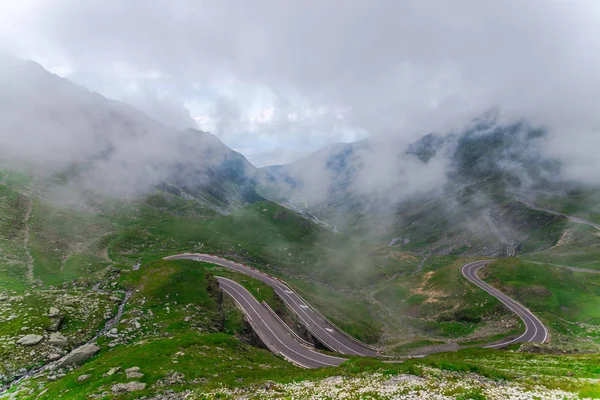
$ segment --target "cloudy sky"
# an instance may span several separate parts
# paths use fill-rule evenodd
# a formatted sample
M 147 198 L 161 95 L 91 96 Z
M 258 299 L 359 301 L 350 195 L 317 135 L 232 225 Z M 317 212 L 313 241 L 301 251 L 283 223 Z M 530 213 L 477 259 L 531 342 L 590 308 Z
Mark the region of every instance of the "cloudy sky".
M 164 1 L 130 0 L 0 0 L 0 49 L 38 62 L 48 69 L 108 97 L 129 102 L 164 123 L 179 128 L 191 126 L 210 131 L 258 165 L 286 162 L 333 142 L 350 141 L 368 136 L 407 142 L 426 132 L 458 129 L 474 117 L 495 107 L 508 118 L 526 118 L 553 131 L 548 149 L 564 157 L 578 157 L 591 143 L 600 145 L 600 115 L 597 111 L 600 93 L 600 1 L 503 0 L 499 1 L 322 0 L 284 1 L 180 0 Z M 596 157 L 590 157 L 575 168 L 599 167 Z M 577 138 L 564 146 L 564 137 Z

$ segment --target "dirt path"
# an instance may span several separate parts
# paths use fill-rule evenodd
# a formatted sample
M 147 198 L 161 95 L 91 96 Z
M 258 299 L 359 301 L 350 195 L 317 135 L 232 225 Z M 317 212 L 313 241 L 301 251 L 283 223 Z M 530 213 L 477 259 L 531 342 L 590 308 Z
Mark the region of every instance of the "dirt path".
M 30 233 L 30 229 L 29 222 L 31 215 L 33 207 L 33 202 L 29 199 L 29 205 L 26 213 L 24 217 L 24 223 L 25 227 L 24 232 L 24 248 L 27 255 L 27 277 L 29 281 L 33 281 L 34 264 L 29 245 Z

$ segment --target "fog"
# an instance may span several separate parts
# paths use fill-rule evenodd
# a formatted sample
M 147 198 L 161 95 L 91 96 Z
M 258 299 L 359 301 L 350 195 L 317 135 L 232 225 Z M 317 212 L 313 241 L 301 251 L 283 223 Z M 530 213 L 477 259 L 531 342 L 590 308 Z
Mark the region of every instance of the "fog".
M 547 137 L 538 145 L 545 155 L 562 161 L 562 177 L 600 185 L 600 161 L 590 150 L 599 139 L 600 117 L 595 107 L 600 96 L 600 7 L 594 2 L 569 2 L 471 1 L 373 1 L 308 1 L 291 3 L 269 0 L 256 2 L 179 0 L 167 3 L 150 3 L 140 0 L 116 1 L 33 0 L 3 7 L 0 32 L 0 47 L 75 79 L 79 73 L 127 84 L 122 91 L 93 79 L 95 89 L 131 103 L 162 123 L 149 123 L 144 117 L 111 129 L 123 131 L 142 129 L 148 136 L 143 141 L 125 140 L 112 161 L 97 168 L 98 182 L 107 181 L 102 187 L 146 187 L 145 177 L 161 177 L 160 161 L 178 156 L 163 139 L 172 129 L 193 125 L 209 127 L 232 148 L 245 148 L 263 163 L 284 161 L 277 149 L 294 147 L 303 155 L 327 144 L 370 137 L 370 150 L 363 153 L 351 192 L 395 199 L 441 187 L 445 181 L 448 160 L 443 150 L 426 164 L 412 156 L 398 157 L 401 150 L 426 133 L 460 132 L 489 109 L 498 110 L 499 124 L 523 119 L 547 131 Z M 54 164 L 86 159 L 91 153 L 82 149 L 102 147 L 80 133 L 91 113 L 68 111 L 72 130 L 44 124 L 36 108 L 23 116 L 27 121 L 28 135 L 3 128 L 2 139 L 5 153 Z M 305 172 L 317 180 L 309 186 L 319 189 L 325 186 L 330 172 L 313 163 Z M 111 177 L 130 170 L 141 172 L 116 184 Z M 43 103 L 55 111 L 62 105 L 54 100 Z M 102 130 L 102 137 L 122 136 Z M 7 126 L 19 126 L 11 120 L 5 119 Z
M 128 104 L 111 100 L 50 73 L 37 64 L 5 55 L 0 58 L 0 153 L 0 168 L 28 173 L 36 180 L 49 184 L 48 190 L 85 193 L 122 198 L 147 194 L 165 181 L 170 180 L 184 186 L 197 187 L 207 183 L 211 177 L 207 170 L 220 166 L 228 157 L 236 157 L 217 139 L 202 132 L 182 131 L 168 127 Z M 56 190 L 50 186 L 59 186 Z

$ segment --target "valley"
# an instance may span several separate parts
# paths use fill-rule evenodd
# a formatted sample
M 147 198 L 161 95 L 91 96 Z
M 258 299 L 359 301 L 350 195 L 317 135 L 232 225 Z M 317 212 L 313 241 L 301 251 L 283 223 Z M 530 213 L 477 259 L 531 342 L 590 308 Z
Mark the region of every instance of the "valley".
M 264 368 L 279 359 L 264 349 L 231 299 L 208 288 L 218 305 L 212 315 L 199 299 L 184 297 L 200 284 L 193 276 L 223 276 L 238 282 L 260 301 L 264 300 L 297 335 L 318 348 L 323 344 L 271 287 L 205 261 L 242 262 L 283 280 L 344 331 L 377 347 L 381 353 L 407 360 L 404 356 L 453 350 L 455 355 L 427 356 L 424 366 L 436 357 L 468 358 L 469 347 L 509 341 L 522 335 L 527 327 L 496 299 L 460 277 L 465 258 L 454 255 L 421 255 L 413 250 L 400 251 L 384 242 L 359 260 L 382 266 L 378 271 L 353 271 L 350 262 L 357 253 L 338 259 L 327 252 L 342 248 L 341 240 L 357 240 L 321 227 L 273 203 L 258 203 L 227 216 L 219 216 L 194 208 L 181 209 L 179 203 L 163 203 L 157 208 L 144 201 L 92 213 L 88 210 L 57 211 L 56 217 L 46 210 L 37 221 L 34 204 L 33 218 L 26 220 L 27 206 L 19 206 L 19 184 L 3 186 L 3 207 L 21 207 L 21 225 L 15 221 L 17 231 L 24 231 L 23 222 L 33 227 L 39 250 L 32 252 L 34 258 L 33 281 L 27 277 L 27 253 L 22 250 L 23 234 L 15 234 L 22 244 L 10 247 L 10 241 L 4 242 L 3 253 L 21 261 L 22 274 L 8 280 L 2 280 L 10 309 L 16 316 L 35 303 L 34 321 L 24 313 L 27 321 L 16 319 L 14 325 L 5 325 L 7 340 L 24 326 L 40 324 L 42 337 L 45 322 L 34 322 L 51 306 L 69 312 L 60 332 L 69 339 L 67 350 L 93 337 L 106 319 L 112 317 L 125 291 L 132 291 L 133 296 L 126 304 L 123 317 L 112 330 L 95 341 L 100 347 L 109 346 L 107 355 L 101 350 L 102 365 L 118 364 L 126 369 L 130 346 L 151 346 L 163 346 L 161 336 L 177 338 L 177 349 L 201 347 L 204 335 L 224 335 L 247 347 L 249 360 L 263 358 Z M 507 258 L 486 268 L 480 277 L 502 290 L 532 309 L 550 330 L 550 350 L 572 353 L 574 344 L 580 352 L 594 351 L 595 345 L 586 338 L 594 325 L 587 317 L 577 319 L 534 304 L 535 289 L 525 298 L 506 285 L 511 279 L 498 275 L 516 258 Z M 8 344 L 4 356 L 34 366 L 55 355 L 43 352 L 15 353 Z M 210 252 L 225 258 L 183 255 L 183 260 L 155 261 L 190 248 L 203 253 Z M 55 222 L 67 220 L 82 227 L 80 220 L 87 217 L 87 237 Z M 49 374 L 49 394 L 63 380 L 93 372 L 86 367 L 70 378 Z M 376 374 L 386 363 L 385 358 L 358 369 L 359 374 Z M 176 373 L 192 377 L 203 372 L 193 357 L 187 367 Z M 269 379 L 266 370 L 259 370 L 233 385 Z M 95 381 L 100 391 L 119 381 L 117 373 Z M 48 288 L 43 300 L 31 294 L 30 283 Z M 12 368 L 4 357 L 4 376 L 18 376 L 17 364 Z M 347 277 L 341 282 L 329 281 L 345 264 Z M 321 275 L 310 275 L 309 262 L 322 263 Z M 315 239 L 330 245 L 315 252 L 307 243 Z M 80 328 L 74 336 L 69 326 L 77 327 L 77 318 L 85 318 L 87 330 Z M 97 325 L 90 324 L 89 311 L 98 307 L 100 312 Z M 39 378 L 21 381 L 18 387 L 32 389 L 31 384 Z M 358 290 L 354 285 L 367 277 L 372 283 Z M 98 301 L 88 294 L 92 285 L 98 290 Z M 373 239 L 356 241 L 359 246 L 371 246 Z M 363 363 L 353 354 L 346 363 Z M 16 271 L 11 269 L 2 275 L 8 278 Z M 553 295 L 563 296 L 557 289 L 550 289 Z M 80 306 L 85 314 L 78 317 L 76 311 Z M 408 365 L 406 361 L 398 366 L 402 371 Z M 202 384 L 203 390 L 210 390 L 210 384 Z M 542 263 L 538 268 L 555 268 Z M 72 300 L 60 300 L 68 293 Z M 572 229 L 588 229 L 575 224 Z M 491 240 L 499 240 L 491 230 Z M 184 349 L 173 352 L 188 354 Z M 148 280 L 152 275 L 160 281 Z
M 427 125 L 431 112 L 416 125 L 387 125 L 375 134 L 368 129 L 350 133 L 337 125 L 347 123 L 357 108 L 336 106 L 281 113 L 254 104 L 256 115 L 246 115 L 212 85 L 189 85 L 190 92 L 201 90 L 219 104 L 195 116 L 179 114 L 187 123 L 174 125 L 121 101 L 117 102 L 35 64 L 0 54 L 0 362 L 0 399 L 145 399 L 150 400 L 308 398 L 389 399 L 405 398 L 476 399 L 571 399 L 600 397 L 600 188 L 586 168 L 572 169 L 579 157 L 565 159 L 552 127 L 528 116 L 508 115 L 501 107 L 480 110 L 458 124 Z M 258 158 L 271 150 L 263 146 L 300 119 L 314 121 L 336 111 L 325 131 L 337 135 L 311 146 L 298 139 L 298 158 L 280 165 L 254 164 L 235 147 Z M 138 79 L 128 90 L 143 92 L 141 82 L 173 82 L 174 75 L 123 69 L 123 79 Z M 154 106 L 165 112 L 174 110 L 160 100 Z M 239 82 L 231 79 L 226 86 L 234 92 Z M 311 124 L 294 128 L 315 133 Z M 283 150 L 270 159 L 286 160 Z M 259 127 L 277 122 L 268 132 Z M 267 90 L 256 99 L 271 98 Z

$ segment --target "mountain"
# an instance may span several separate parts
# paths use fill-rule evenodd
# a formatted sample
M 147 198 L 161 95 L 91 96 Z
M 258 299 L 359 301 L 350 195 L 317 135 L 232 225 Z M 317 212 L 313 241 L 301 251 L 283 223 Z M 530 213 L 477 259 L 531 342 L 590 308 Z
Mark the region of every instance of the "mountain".
M 416 251 L 430 253 L 478 255 L 497 255 L 504 251 L 488 226 L 486 215 L 504 216 L 497 223 L 514 242 L 526 246 L 535 237 L 540 248 L 552 245 L 560 233 L 561 222 L 550 216 L 534 215 L 520 203 L 513 193 L 527 188 L 539 190 L 564 186 L 560 178 L 561 164 L 543 155 L 541 148 L 546 132 L 523 121 L 500 123 L 495 113 L 488 113 L 472 122 L 463 132 L 442 134 L 430 133 L 407 145 L 386 141 L 368 140 L 332 145 L 292 164 L 265 168 L 262 172 L 270 178 L 261 180 L 270 196 L 295 209 L 313 214 L 346 233 L 375 237 L 383 242 L 402 237 L 407 243 L 404 247 Z
M 274 195 L 278 195 L 280 199 L 310 208 L 341 206 L 352 210 L 373 208 L 373 204 L 389 206 L 382 211 L 388 211 L 400 202 L 414 195 L 442 193 L 439 189 L 465 189 L 475 183 L 480 186 L 483 180 L 499 187 L 544 186 L 556 181 L 561 169 L 559 162 L 542 156 L 539 145 L 546 133 L 541 129 L 529 126 L 524 120 L 508 124 L 499 124 L 494 117 L 485 116 L 474 121 L 471 127 L 460 133 L 435 134 L 431 133 L 407 145 L 386 141 L 367 139 L 352 143 L 334 144 L 291 164 L 266 167 L 264 171 L 269 178 L 264 181 Z M 409 175 L 419 168 L 419 179 L 423 179 L 423 175 L 434 174 L 434 179 L 429 180 L 430 185 L 410 185 L 415 182 Z M 392 196 L 384 199 L 381 192 L 391 192 Z
M 257 170 L 240 154 L 233 151 L 211 134 L 191 129 L 181 132 L 168 128 L 129 105 L 108 99 L 50 73 L 37 64 L 3 57 L 0 64 L 0 166 L 10 170 L 27 171 L 36 178 L 39 186 L 56 189 L 57 184 L 61 186 L 55 193 L 79 191 L 89 196 L 106 196 L 120 198 L 144 195 L 160 188 L 178 196 L 195 199 L 220 212 L 262 199 L 254 190 L 254 176 Z
M 332 202 L 336 197 L 336 193 L 344 193 L 355 179 L 355 175 L 361 161 L 361 153 L 369 149 L 369 140 L 364 140 L 353 143 L 337 143 L 326 147 L 300 160 L 290 164 L 264 167 L 265 176 L 263 180 L 266 187 L 272 194 L 283 201 L 308 207 L 323 202 Z
M 558 390 L 560 378 L 570 374 L 566 389 L 580 388 L 581 397 L 597 396 L 598 356 L 565 352 L 598 352 L 599 298 L 599 255 L 600 193 L 557 182 L 561 165 L 544 157 L 539 145 L 545 133 L 522 122 L 505 124 L 483 117 L 462 133 L 429 134 L 410 144 L 374 139 L 334 144 L 294 164 L 258 169 L 207 131 L 169 129 L 128 105 L 112 101 L 50 74 L 37 64 L 0 60 L 0 284 L 0 397 L 21 398 L 191 398 L 338 397 L 346 385 L 353 388 L 348 398 L 363 398 L 366 385 L 374 396 L 401 396 L 427 385 L 432 395 L 442 392 L 462 398 L 483 397 L 485 384 L 498 393 L 494 378 L 511 385 L 511 394 L 544 396 L 574 397 Z M 293 332 L 299 343 L 320 345 L 318 336 L 313 335 L 279 295 L 274 277 L 286 281 L 305 301 L 298 308 L 314 307 L 348 334 L 377 348 L 385 358 L 364 360 L 354 356 L 340 366 L 323 369 L 315 375 L 266 350 L 260 332 L 219 283 L 231 278 L 259 302 L 253 312 L 267 304 L 287 326 L 270 331 Z M 470 348 L 455 352 L 460 344 L 470 347 L 524 336 L 518 316 L 460 274 L 470 256 L 507 256 L 482 269 L 479 277 L 529 308 L 551 332 L 552 344 L 513 344 L 515 351 Z M 232 269 L 197 260 L 190 252 L 212 254 L 253 267 Z M 539 366 L 550 357 L 529 352 L 552 352 L 552 366 L 539 373 Z M 84 365 L 57 368 L 75 357 Z M 439 355 L 406 359 L 405 355 L 420 355 L 442 351 Z M 390 357 L 402 355 L 403 363 L 389 363 Z M 183 253 L 187 261 L 164 258 Z M 522 378 L 536 370 L 534 380 Z M 262 201 L 262 195 L 280 202 Z
M 212 134 L 192 129 L 177 133 L 176 143 L 178 152 L 178 158 L 170 163 L 169 169 L 170 173 L 165 181 L 159 187 L 166 191 L 179 196 L 198 198 L 208 195 L 212 198 L 214 204 L 225 210 L 232 207 L 237 207 L 263 200 L 261 196 L 255 191 L 257 169 L 241 154 L 232 150 Z

